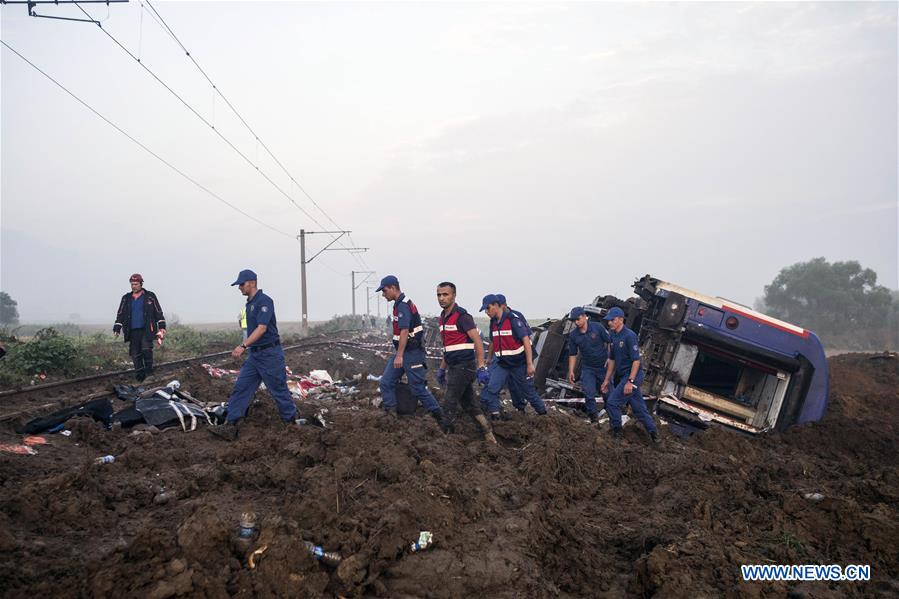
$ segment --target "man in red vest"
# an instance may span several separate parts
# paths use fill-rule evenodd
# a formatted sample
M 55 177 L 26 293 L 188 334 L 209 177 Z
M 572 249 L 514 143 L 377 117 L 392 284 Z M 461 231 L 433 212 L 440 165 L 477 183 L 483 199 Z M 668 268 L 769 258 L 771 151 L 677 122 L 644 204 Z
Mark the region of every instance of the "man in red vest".
M 533 379 L 535 370 L 528 326 L 519 313 L 511 311 L 508 307 L 504 308 L 498 297 L 492 293 L 483 298 L 481 311 L 485 311 L 490 318 L 491 343 L 490 347 L 493 357 L 489 367 L 489 384 L 481 391 L 481 402 L 493 420 L 500 417 L 500 409 L 499 394 L 504 386 L 516 386 L 539 415 L 546 415 L 546 409 L 543 401 L 536 392 Z M 523 413 L 526 405 L 522 399 L 513 397 L 513 406 Z
M 456 417 L 460 404 L 471 417 L 480 425 L 486 441 L 497 444 L 489 424 L 475 399 L 473 384 L 475 378 L 486 385 L 489 378 L 484 361 L 484 349 L 480 334 L 471 315 L 456 303 L 456 286 L 451 282 L 440 282 L 436 290 L 438 302 L 442 309 L 438 322 L 444 347 L 444 355 L 437 373 L 437 381 L 446 387 L 444 398 L 444 417 L 443 428 L 445 432 L 453 432 Z

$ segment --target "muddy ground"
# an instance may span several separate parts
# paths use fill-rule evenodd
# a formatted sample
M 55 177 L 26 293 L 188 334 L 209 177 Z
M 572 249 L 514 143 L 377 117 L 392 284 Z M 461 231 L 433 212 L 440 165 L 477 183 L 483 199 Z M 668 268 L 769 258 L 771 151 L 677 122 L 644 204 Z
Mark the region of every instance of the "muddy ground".
M 487 446 L 467 421 L 460 434 L 444 436 L 428 416 L 386 420 L 372 404 L 378 384 L 365 381 L 352 399 L 304 401 L 299 410 L 307 416 L 322 404 L 330 408 L 331 428 L 282 426 L 270 399 L 261 391 L 236 444 L 222 441 L 206 432 L 108 430 L 89 420 L 70 421 L 71 436 L 52 435 L 36 456 L 0 454 L 0 595 L 125 597 L 236 596 L 545 597 L 549 596 L 634 597 L 826 597 L 899 595 L 899 360 L 847 355 L 832 358 L 832 404 L 824 421 L 755 439 L 716 429 L 682 439 L 662 427 L 663 445 L 651 448 L 641 429 L 628 424 L 624 441 L 617 444 L 578 415 L 554 409 L 548 417 L 516 417 L 495 427 L 500 446 Z M 872 580 L 866 583 L 745 583 L 740 578 L 740 564 L 871 564 Z M 336 378 L 382 371 L 383 359 L 369 352 L 334 347 L 288 353 L 288 364 L 296 373 L 326 367 Z M 231 386 L 195 366 L 158 379 L 179 378 L 187 391 L 207 401 L 224 400 Z M 252 571 L 235 540 L 241 512 L 256 511 L 261 533 L 255 547 L 267 547 Z M 306 539 L 344 556 L 337 569 L 316 562 L 303 548 Z M 422 530 L 432 531 L 437 543 L 425 552 L 411 553 L 408 548 Z M 0 444 L 21 441 L 12 421 L 0 424 Z M 114 464 L 94 465 L 93 457 L 116 454 Z M 162 490 L 174 492 L 169 502 L 154 502 Z M 825 497 L 817 502 L 802 497 L 814 491 Z M 4 413 L 16 407 L 13 399 L 3 401 Z

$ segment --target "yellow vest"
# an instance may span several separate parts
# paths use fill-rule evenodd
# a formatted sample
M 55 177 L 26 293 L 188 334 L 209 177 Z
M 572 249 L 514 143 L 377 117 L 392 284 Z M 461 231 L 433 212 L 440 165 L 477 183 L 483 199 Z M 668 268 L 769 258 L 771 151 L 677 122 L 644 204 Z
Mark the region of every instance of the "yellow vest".
M 246 308 L 242 308 L 239 314 L 239 321 L 241 328 L 245 330 L 247 326 L 246 312 Z

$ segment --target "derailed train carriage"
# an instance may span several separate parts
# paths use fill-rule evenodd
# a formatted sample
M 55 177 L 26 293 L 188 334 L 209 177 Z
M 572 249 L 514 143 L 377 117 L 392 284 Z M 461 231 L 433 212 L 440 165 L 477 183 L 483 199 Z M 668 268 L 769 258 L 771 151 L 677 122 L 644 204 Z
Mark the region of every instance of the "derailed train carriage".
M 635 296 L 624 300 L 609 295 L 597 297 L 590 305 L 584 307 L 591 319 L 600 320 L 611 307 L 618 306 L 626 313 L 626 325 L 638 334 L 645 379 L 641 389 L 649 401 L 655 400 L 656 412 L 667 419 L 695 428 L 707 428 L 712 422 L 753 434 L 774 430 L 783 430 L 794 424 L 816 421 L 823 417 L 828 404 L 828 368 L 822 344 L 813 332 L 765 315 L 725 299 L 705 295 L 646 275 L 634 283 Z M 533 342 L 537 353 L 535 382 L 539 390 L 568 387 L 564 380 L 568 362 L 567 335 L 573 325 L 564 318 L 544 323 L 535 329 Z

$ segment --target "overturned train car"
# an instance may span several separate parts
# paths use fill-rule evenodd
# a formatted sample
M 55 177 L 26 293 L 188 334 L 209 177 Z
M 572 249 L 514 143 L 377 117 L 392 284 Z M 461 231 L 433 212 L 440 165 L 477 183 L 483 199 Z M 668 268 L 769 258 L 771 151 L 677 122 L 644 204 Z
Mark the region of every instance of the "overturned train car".
M 828 369 L 822 344 L 815 334 L 800 327 L 775 319 L 724 299 L 704 295 L 647 275 L 634 283 L 635 297 L 624 300 L 611 296 L 599 296 L 585 309 L 591 318 L 599 320 L 613 306 L 621 307 L 626 313 L 626 325 L 638 333 L 643 366 L 646 374 L 642 389 L 645 397 L 656 399 L 656 412 L 665 417 L 693 427 L 705 428 L 712 422 L 750 433 L 785 429 L 794 424 L 819 420 L 824 415 L 828 402 Z M 545 323 L 536 329 L 534 343 L 538 353 L 535 382 L 541 390 L 564 378 L 568 360 L 566 336 L 572 325 L 564 319 Z

